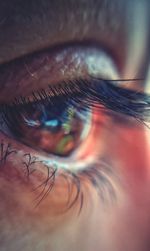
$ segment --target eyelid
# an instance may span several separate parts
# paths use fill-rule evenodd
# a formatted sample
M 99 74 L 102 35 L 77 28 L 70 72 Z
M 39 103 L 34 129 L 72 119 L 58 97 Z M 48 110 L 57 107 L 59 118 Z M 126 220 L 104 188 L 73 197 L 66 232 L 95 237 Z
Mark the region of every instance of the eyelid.
M 85 46 L 72 46 L 68 47 L 60 48 L 55 51 L 47 51 L 36 54 L 33 56 L 26 57 L 18 61 L 14 62 L 7 66 L 2 68 L 0 74 L 0 81 L 2 84 L 0 94 L 0 100 L 1 102 L 5 100 L 9 101 L 18 96 L 22 94 L 26 96 L 30 95 L 32 92 L 43 88 L 44 89 L 49 85 L 55 85 L 56 83 L 64 81 L 69 79 L 70 80 L 78 78 L 84 78 L 86 79 L 89 74 L 94 76 L 98 76 L 102 78 L 117 78 L 119 74 L 116 63 L 114 62 L 113 58 L 105 52 L 100 48 L 96 48 Z M 9 91 L 9 98 L 7 93 L 11 88 L 15 89 L 15 94 L 12 90 L 11 94 Z

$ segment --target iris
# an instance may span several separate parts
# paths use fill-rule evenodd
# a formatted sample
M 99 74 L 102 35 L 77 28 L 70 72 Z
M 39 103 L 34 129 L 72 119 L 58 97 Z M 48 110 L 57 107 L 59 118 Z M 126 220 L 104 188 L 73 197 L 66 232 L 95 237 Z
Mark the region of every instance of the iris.
M 32 103 L 24 105 L 19 109 L 13 110 L 13 122 L 10 117 L 8 118 L 9 122 L 9 126 L 11 123 L 11 130 L 14 129 L 13 134 L 23 142 L 29 146 L 46 152 L 46 153 L 65 157 L 70 155 L 80 144 L 84 140 L 83 136 L 84 134 L 86 138 L 88 131 L 85 135 L 85 131 L 91 117 L 89 116 L 90 110 L 81 112 L 81 105 L 77 106 L 71 100 L 67 100 L 67 103 L 61 100 L 57 101 L 57 105 L 51 104 L 50 100 L 45 100 L 44 102 L 40 102 Z M 14 127 L 13 126 L 12 123 L 14 123 Z

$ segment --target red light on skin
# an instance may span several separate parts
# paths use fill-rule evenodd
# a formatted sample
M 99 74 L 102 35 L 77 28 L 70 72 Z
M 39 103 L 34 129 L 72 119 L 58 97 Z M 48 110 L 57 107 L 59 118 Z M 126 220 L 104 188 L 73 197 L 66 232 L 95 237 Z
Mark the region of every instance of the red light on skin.
M 106 154 L 113 164 L 114 172 L 118 174 L 121 178 L 127 190 L 128 195 L 132 197 L 132 200 L 136 200 L 140 203 L 142 203 L 144 195 L 149 191 L 150 187 L 149 173 L 150 161 L 149 163 L 148 142 L 149 138 L 146 135 L 147 128 L 141 123 L 136 121 L 131 125 L 123 123 L 119 123 L 119 121 L 113 121 L 110 125 L 111 130 L 108 134 L 106 140 Z
M 107 129 L 107 125 L 109 124 L 110 118 L 106 113 L 105 115 L 105 111 L 102 111 L 101 108 L 93 108 L 92 112 L 91 126 L 91 130 L 90 128 L 89 133 L 86 140 L 85 138 L 84 141 L 80 147 L 80 151 L 77 155 L 77 157 L 78 159 L 83 161 L 91 157 L 93 159 L 98 156 L 100 158 L 101 155 L 103 155 L 104 146 L 104 142 L 106 137 Z

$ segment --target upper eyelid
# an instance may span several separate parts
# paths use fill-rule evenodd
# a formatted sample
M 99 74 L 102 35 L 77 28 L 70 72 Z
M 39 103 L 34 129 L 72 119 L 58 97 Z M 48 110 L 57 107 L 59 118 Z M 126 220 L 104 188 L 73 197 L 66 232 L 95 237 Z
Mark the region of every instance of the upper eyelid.
M 101 77 L 101 74 L 113 74 L 115 77 L 118 76 L 118 67 L 114 60 L 109 53 L 102 48 L 98 48 L 91 45 L 77 43 L 69 45 L 69 44 L 56 47 L 33 54 L 27 56 L 2 66 L 0 69 L 0 74 L 1 102 L 7 97 L 8 100 L 8 95 L 6 95 L 6 90 L 10 90 L 11 87 L 16 89 L 15 96 L 20 95 L 20 92 L 25 94 L 24 96 L 30 95 L 31 92 L 41 89 L 45 89 L 49 85 L 54 85 L 58 82 L 65 81 L 65 80 L 83 77 L 84 79 L 94 68 L 95 74 L 99 73 Z M 102 61 L 105 66 L 105 69 L 107 64 L 107 71 L 103 71 L 103 66 Z M 10 94 L 14 96 L 12 91 Z
M 100 40 L 98 41 L 93 40 L 95 39 L 86 38 L 82 40 L 75 39 L 73 40 L 62 41 L 64 42 L 59 42 L 49 45 L 48 45 L 43 48 L 37 48 L 36 50 L 32 50 L 22 54 L 16 57 L 6 61 L 2 62 L 2 64 L 0 61 L 0 69 L 2 68 L 9 67 L 9 65 L 17 63 L 22 61 L 26 62 L 26 60 L 31 59 L 35 57 L 40 54 L 45 53 L 56 52 L 61 50 L 65 48 L 76 47 L 80 46 L 80 47 L 84 46 L 83 47 L 96 48 L 104 51 L 117 61 L 117 56 L 114 54 L 116 53 L 114 45 L 113 47 L 112 47 L 107 44 L 105 40 L 105 42 Z

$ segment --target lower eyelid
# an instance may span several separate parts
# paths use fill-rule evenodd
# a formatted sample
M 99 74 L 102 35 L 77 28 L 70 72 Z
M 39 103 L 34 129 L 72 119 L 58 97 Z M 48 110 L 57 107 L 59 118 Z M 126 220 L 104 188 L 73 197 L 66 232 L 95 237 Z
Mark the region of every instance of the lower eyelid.
M 59 174 L 55 168 L 49 168 L 49 173 L 46 174 L 47 167 L 43 167 L 40 163 L 35 163 L 31 169 L 31 173 L 26 174 L 27 170 L 25 166 L 23 169 L 23 162 L 21 167 L 17 162 L 17 166 L 13 162 L 6 161 L 6 163 L 1 166 L 0 174 L 1 184 L 5 189 L 0 189 L 3 190 L 4 194 L 11 193 L 11 199 L 12 203 L 17 202 L 18 206 L 28 212 L 34 210 L 38 211 L 43 214 L 48 212 L 50 217 L 55 217 L 63 213 L 69 212 L 71 208 L 76 209 L 77 215 L 80 210 L 81 204 L 82 204 L 81 181 L 79 177 L 71 174 L 71 172 L 59 171 Z M 34 173 L 34 168 L 37 170 Z
M 16 158 L 14 161 L 13 153 L 11 156 L 7 156 L 6 162 L 1 160 L 0 171 L 0 176 L 1 184 L 6 189 L 2 189 L 7 195 L 7 189 L 12 195 L 11 200 L 18 203 L 21 208 L 26 206 L 25 211 L 35 210 L 34 209 L 44 211 L 48 210 L 50 215 L 56 215 L 66 210 L 66 206 L 68 202 L 68 188 L 67 179 L 63 177 L 63 171 L 61 175 L 56 174 L 56 169 L 52 168 L 48 168 L 44 165 L 35 161 L 33 156 L 29 154 L 26 156 L 26 160 L 18 162 Z M 71 197 L 74 198 L 74 193 L 76 193 L 76 189 L 75 185 L 72 185 Z M 30 156 L 32 158 L 29 165 L 29 160 Z
M 89 171 L 81 173 L 77 176 L 70 173 L 64 172 L 56 174 L 55 184 L 51 187 L 51 181 L 44 184 L 42 181 L 45 181 L 45 174 L 42 178 L 41 173 L 37 174 L 38 179 L 39 183 L 35 182 L 35 176 L 31 177 L 30 175 L 29 180 L 22 179 L 19 175 L 16 179 L 16 172 L 14 177 L 11 171 L 12 167 L 7 163 L 5 167 L 6 173 L 1 176 L 2 183 L 4 188 L 3 192 L 7 194 L 6 191 L 8 188 L 8 194 L 11 194 L 11 198 L 12 204 L 17 203 L 19 208 L 23 209 L 24 212 L 30 214 L 34 213 L 34 217 L 37 213 L 40 217 L 42 214 L 42 220 L 48 214 L 51 219 L 59 221 L 59 215 L 61 220 L 64 215 L 68 216 L 68 212 L 71 217 L 77 217 L 81 212 L 85 213 L 85 209 L 90 202 L 99 198 L 100 203 L 104 203 L 104 200 L 112 201 L 115 197 L 115 190 L 111 181 L 112 177 L 105 172 L 104 171 L 100 172 L 100 169 L 91 167 Z M 11 175 L 13 176 L 8 178 L 7 180 L 5 174 L 9 172 L 9 176 Z M 104 163 L 102 167 L 107 168 Z M 40 181 L 38 176 L 38 175 L 40 176 Z

